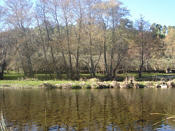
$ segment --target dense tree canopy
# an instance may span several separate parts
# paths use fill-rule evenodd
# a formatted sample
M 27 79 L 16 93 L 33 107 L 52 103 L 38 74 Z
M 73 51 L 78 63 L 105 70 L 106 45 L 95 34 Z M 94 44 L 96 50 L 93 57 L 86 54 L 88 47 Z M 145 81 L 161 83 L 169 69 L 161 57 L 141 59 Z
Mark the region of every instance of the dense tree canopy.
M 148 71 L 165 70 L 169 68 L 174 68 L 174 59 L 175 27 L 166 27 L 156 23 L 150 24 L 141 17 L 138 21 L 134 22 L 128 19 L 129 12 L 122 3 L 116 0 L 109 0 L 105 1 L 101 0 L 36 0 L 34 4 L 29 0 L 3 0 L 4 4 L 0 9 L 0 24 L 1 28 L 0 39 L 1 76 L 4 70 L 12 70 L 24 72 L 25 75 L 32 77 L 36 72 L 45 73 L 53 73 L 57 74 L 57 77 L 64 73 L 70 78 L 79 78 L 79 73 L 90 73 L 92 77 L 95 77 L 98 72 L 103 73 L 109 78 L 114 78 L 118 72 L 138 71 L 140 78 L 143 71 Z

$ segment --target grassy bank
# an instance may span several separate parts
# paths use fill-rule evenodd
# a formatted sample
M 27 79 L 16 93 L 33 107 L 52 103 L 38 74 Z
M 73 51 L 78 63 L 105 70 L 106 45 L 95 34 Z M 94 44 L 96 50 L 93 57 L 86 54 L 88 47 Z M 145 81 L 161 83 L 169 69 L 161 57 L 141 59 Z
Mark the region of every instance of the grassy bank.
M 17 87 L 19 86 L 22 87 L 31 86 L 35 86 L 36 87 L 46 82 L 53 84 L 65 83 L 70 82 L 72 81 L 60 80 L 61 81 L 55 80 L 42 81 L 40 80 L 1 80 L 0 83 L 1 88 L 2 86 L 6 86 Z
M 146 81 L 159 80 L 161 80 L 157 78 L 159 77 L 174 76 L 175 76 L 175 73 L 168 73 L 170 74 L 164 73 L 151 73 L 143 72 L 142 77 L 143 78 L 139 78 L 137 73 L 129 73 L 117 74 L 116 76 L 116 80 L 119 81 L 123 81 L 126 77 L 127 76 L 131 76 L 136 77 L 134 78 L 138 81 Z M 4 78 L 4 80 L 24 80 L 26 79 L 24 75 L 25 74 L 13 72 L 7 72 L 9 73 L 5 73 Z M 33 79 L 44 81 L 45 80 L 56 80 L 57 78 L 56 79 L 56 74 L 35 74 Z M 80 78 L 87 79 L 91 78 L 90 74 L 80 74 Z M 68 79 L 66 74 L 62 74 L 59 79 L 60 80 L 70 80 Z M 97 73 L 96 76 L 99 79 L 105 79 L 105 75 L 103 74 L 101 74 Z
M 62 80 L 50 80 L 46 81 L 36 80 L 4 80 L 0 81 L 0 88 L 28 88 L 26 87 L 33 88 L 37 88 L 54 89 L 76 89 L 96 89 L 115 88 L 163 88 L 174 88 L 175 86 L 175 80 L 170 81 L 166 82 L 162 81 L 135 81 L 132 83 L 129 81 L 118 82 L 116 81 L 101 81 L 97 79 L 93 78 L 94 79 L 89 79 L 85 81 L 80 81 Z
M 88 87 L 89 86 L 97 86 L 95 87 L 104 86 L 112 86 L 109 84 L 113 81 L 103 81 L 104 75 L 102 74 L 97 74 L 97 79 L 99 79 L 99 81 L 89 81 L 90 77 L 90 75 L 88 74 L 81 74 L 80 77 L 84 79 L 82 81 L 78 81 L 68 80 L 65 74 L 62 74 L 61 78 L 59 80 L 57 79 L 55 74 L 35 74 L 34 78 L 25 78 L 23 74 L 21 73 L 11 72 L 9 73 L 5 73 L 4 80 L 0 80 L 0 87 L 38 87 L 42 85 L 44 83 L 48 83 L 52 85 L 67 86 L 77 87 L 82 86 Z M 135 79 L 136 80 L 134 84 L 136 84 L 133 86 L 139 86 L 137 85 L 144 86 L 154 87 L 163 82 L 163 79 L 161 82 L 161 79 L 167 76 L 173 76 L 174 78 L 175 74 L 173 73 L 169 74 L 161 73 L 143 73 L 143 78 L 141 79 L 138 78 L 138 74 L 136 73 L 129 73 L 125 74 L 118 74 L 116 77 L 117 83 L 122 87 L 128 86 L 126 81 L 123 80 L 127 77 L 125 76 L 133 76 Z M 159 76 L 159 80 L 154 78 L 158 78 Z M 101 79 L 101 84 L 100 82 Z M 82 84 L 83 82 L 83 86 Z

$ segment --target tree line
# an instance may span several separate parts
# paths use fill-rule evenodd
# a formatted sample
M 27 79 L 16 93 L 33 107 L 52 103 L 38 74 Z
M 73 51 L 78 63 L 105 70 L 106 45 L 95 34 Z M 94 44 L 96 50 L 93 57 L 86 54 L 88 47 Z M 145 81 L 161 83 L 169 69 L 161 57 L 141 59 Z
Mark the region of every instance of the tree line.
M 0 38 L 1 76 L 2 80 L 4 70 L 12 70 L 22 72 L 29 77 L 33 77 L 35 73 L 52 73 L 56 74 L 58 78 L 63 74 L 66 74 L 68 78 L 79 78 L 81 73 L 88 73 L 93 77 L 95 77 L 97 73 L 103 73 L 108 78 L 114 78 L 118 72 L 138 71 L 139 77 L 142 77 L 142 71 L 154 71 L 172 69 L 174 68 L 174 57 L 175 27 L 171 26 L 167 27 L 156 23 L 150 24 L 141 17 L 135 22 L 129 19 L 129 11 L 120 1 L 114 0 L 43 0 L 36 0 L 33 4 L 31 0 L 3 0 L 0 10 Z

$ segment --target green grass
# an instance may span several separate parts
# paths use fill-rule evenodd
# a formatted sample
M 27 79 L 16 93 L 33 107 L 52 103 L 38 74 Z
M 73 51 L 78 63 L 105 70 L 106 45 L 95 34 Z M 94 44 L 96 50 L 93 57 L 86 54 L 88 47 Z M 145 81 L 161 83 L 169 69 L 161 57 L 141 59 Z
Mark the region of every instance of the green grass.
M 26 79 L 24 75 L 25 74 L 20 73 L 10 72 L 9 73 L 5 73 L 4 76 L 4 80 L 21 80 Z M 55 80 L 56 78 L 56 74 L 35 74 L 34 77 L 34 79 L 41 80 Z M 80 78 L 89 78 L 91 77 L 90 74 L 80 74 Z M 61 80 L 68 80 L 67 76 L 66 74 L 62 74 L 60 77 Z M 96 76 L 99 78 L 101 78 L 105 76 L 102 74 L 97 73 Z
M 68 80 L 66 74 L 62 74 L 61 79 L 56 79 L 56 74 L 36 74 L 35 73 L 34 78 L 29 78 L 29 79 L 24 77 L 24 74 L 20 73 L 12 72 L 8 73 L 5 73 L 4 78 L 4 80 L 0 80 L 0 86 L 4 85 L 11 86 L 38 86 L 45 82 L 50 82 L 48 83 L 55 84 L 64 83 L 73 82 L 70 80 Z M 160 76 L 171 75 L 175 75 L 175 73 L 168 74 L 164 73 L 143 73 L 143 77 L 142 79 L 138 79 L 138 74 L 136 73 L 127 73 L 123 74 L 117 74 L 116 78 L 118 79 L 116 80 L 122 81 L 124 80 L 126 76 L 133 76 L 137 79 L 135 80 L 148 81 L 149 81 L 149 79 L 145 79 L 155 76 Z M 90 78 L 90 74 L 80 74 L 80 78 Z M 97 78 L 102 78 L 105 76 L 102 74 L 97 74 Z M 76 81 L 77 83 L 79 82 L 77 81 Z
M 6 80 L 18 80 L 25 79 L 24 74 L 20 73 L 16 73 L 14 72 L 12 73 L 5 73 L 4 78 Z M 56 74 L 35 74 L 34 77 L 35 79 L 42 80 L 51 80 L 56 79 Z M 126 74 L 118 74 L 117 77 L 120 77 L 125 78 L 128 74 L 128 76 L 132 76 L 137 77 L 137 73 L 130 73 Z M 90 74 L 80 74 L 80 77 L 83 78 L 90 78 Z M 146 76 L 157 75 L 157 74 L 153 74 L 152 72 L 152 74 L 144 73 L 143 76 Z M 67 78 L 66 74 L 62 74 L 61 77 L 61 79 L 67 79 Z M 96 74 L 97 77 L 100 78 L 104 77 L 104 75 L 102 74 Z M 160 75 L 165 75 L 163 74 L 159 74 Z
M 143 77 L 158 76 L 161 75 L 159 76 L 170 75 L 175 75 L 175 73 L 153 73 L 143 72 L 142 76 L 143 74 Z M 117 76 L 121 76 L 122 77 L 127 76 L 131 76 L 138 77 L 138 73 L 125 73 L 123 74 L 117 74 Z
M 138 77 L 138 73 L 131 73 L 117 74 L 117 78 L 116 76 L 117 80 L 121 81 L 125 79 L 126 76 L 131 76 L 135 77 L 136 80 L 141 81 L 151 81 L 152 79 L 152 77 L 160 76 L 164 76 L 173 75 L 175 76 L 175 73 L 151 73 L 143 72 L 142 74 L 142 78 L 140 78 Z
M 24 76 L 24 74 L 20 73 L 11 72 L 9 73 L 5 73 L 4 78 L 4 80 L 20 80 L 27 79 Z M 56 74 L 35 74 L 34 77 L 34 79 L 41 80 L 55 80 L 56 78 Z M 122 74 L 117 74 L 117 77 L 116 75 L 117 80 L 122 81 L 124 80 L 126 76 L 133 76 L 137 79 L 135 80 L 139 80 L 138 75 L 137 73 L 126 73 Z M 173 75 L 175 75 L 175 73 L 168 74 L 164 73 L 145 73 L 144 71 L 143 76 L 142 80 L 143 79 L 144 81 L 144 77 L 145 78 L 157 76 Z M 68 80 L 67 76 L 66 74 L 62 74 L 59 79 L 60 80 Z M 80 74 L 80 78 L 88 78 L 86 79 L 90 78 L 90 74 Z M 96 74 L 97 78 L 102 78 L 106 77 L 102 74 L 97 74 L 97 76 Z
M 28 86 L 38 86 L 44 83 L 45 82 L 47 82 L 51 84 L 58 84 L 71 82 L 72 81 L 60 80 L 62 81 L 54 80 L 43 81 L 39 80 L 1 80 L 0 82 L 0 86 L 13 86 L 11 87 L 15 86 L 13 87 L 22 86 L 22 87 L 25 86 L 23 87 Z
M 24 74 L 20 73 L 7 73 L 9 74 L 5 74 L 4 77 L 5 80 L 16 80 L 24 78 Z

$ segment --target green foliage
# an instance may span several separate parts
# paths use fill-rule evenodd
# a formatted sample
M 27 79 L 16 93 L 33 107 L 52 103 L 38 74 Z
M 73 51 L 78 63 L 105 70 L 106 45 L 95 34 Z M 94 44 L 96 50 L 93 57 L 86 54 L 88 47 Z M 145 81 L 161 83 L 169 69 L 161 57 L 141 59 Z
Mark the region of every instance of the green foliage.
M 158 38 L 162 39 L 166 37 L 167 29 L 167 27 L 165 25 L 163 26 L 159 24 L 154 23 L 151 25 L 151 29 L 153 33 L 154 38 L 155 37 L 159 37 Z

